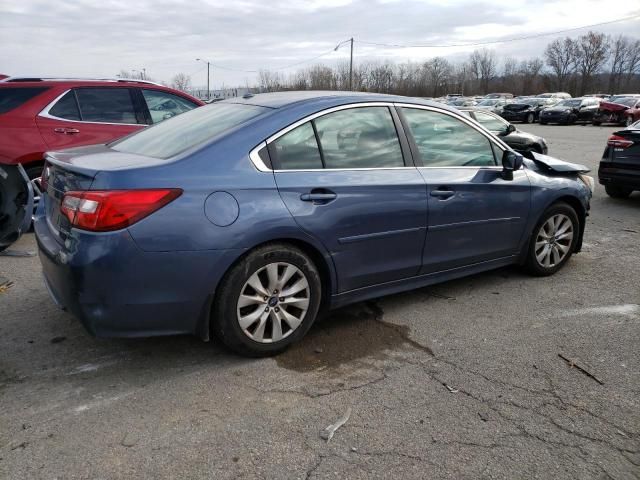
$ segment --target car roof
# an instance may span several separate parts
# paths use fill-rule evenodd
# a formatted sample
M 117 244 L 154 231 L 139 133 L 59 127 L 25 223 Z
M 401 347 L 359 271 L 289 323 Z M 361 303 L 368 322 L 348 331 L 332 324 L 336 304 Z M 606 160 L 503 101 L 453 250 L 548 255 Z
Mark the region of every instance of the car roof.
M 304 104 L 323 104 L 340 105 L 354 103 L 377 102 L 385 102 L 408 103 L 443 108 L 443 104 L 421 98 L 363 92 L 339 91 L 288 91 L 282 92 L 264 93 L 231 98 L 217 103 L 238 103 L 258 106 L 276 109 Z

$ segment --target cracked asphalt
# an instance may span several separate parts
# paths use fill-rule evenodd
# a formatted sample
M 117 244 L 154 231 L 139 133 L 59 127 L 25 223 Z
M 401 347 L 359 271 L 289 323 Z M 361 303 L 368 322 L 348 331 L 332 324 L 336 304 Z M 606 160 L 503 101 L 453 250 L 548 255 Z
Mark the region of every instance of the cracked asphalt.
M 625 201 L 609 199 L 597 185 L 582 252 L 552 278 L 532 278 L 512 267 L 347 307 L 316 323 L 305 340 L 275 359 L 248 360 L 230 354 L 217 345 L 186 337 L 125 340 L 95 340 L 76 321 L 53 305 L 43 285 L 37 257 L 0 257 L 0 282 L 14 282 L 5 290 L 0 287 L 0 479 L 233 478 L 490 478 L 619 479 L 640 477 L 640 192 Z M 611 127 L 522 125 L 521 129 L 546 136 L 552 156 L 589 165 L 595 170 Z M 342 417 L 349 406 L 353 413 L 328 444 L 319 432 Z M 28 233 L 13 250 L 35 251 L 34 235 Z

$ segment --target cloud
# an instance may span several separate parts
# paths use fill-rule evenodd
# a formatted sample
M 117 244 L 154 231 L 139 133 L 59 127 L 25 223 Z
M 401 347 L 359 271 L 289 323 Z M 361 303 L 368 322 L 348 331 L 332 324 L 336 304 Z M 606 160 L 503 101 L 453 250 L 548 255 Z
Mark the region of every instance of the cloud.
M 598 0 L 512 0 L 508 2 L 452 0 L 276 0 L 269 2 L 254 0 L 194 0 L 186 1 L 152 0 L 124 1 L 118 0 L 59 2 L 39 0 L 0 3 L 0 73 L 52 76 L 113 76 L 122 69 L 145 69 L 154 78 L 168 80 L 178 72 L 192 74 L 194 85 L 205 83 L 206 67 L 194 58 L 204 58 L 229 69 L 213 68 L 213 86 L 235 85 L 253 81 L 255 74 L 236 70 L 275 69 L 331 51 L 337 43 L 347 38 L 383 43 L 422 44 L 445 44 L 496 39 L 556 30 L 605 21 L 640 12 L 629 5 L 603 12 Z M 356 60 L 420 61 L 436 55 L 464 55 L 473 48 L 394 49 L 356 44 Z M 502 53 L 518 57 L 540 55 L 550 38 L 541 38 L 534 41 L 516 42 L 492 47 Z M 599 29 L 608 32 L 631 33 L 638 30 L 640 23 L 636 20 Z M 332 64 L 348 57 L 348 49 L 344 48 L 323 57 L 322 61 Z

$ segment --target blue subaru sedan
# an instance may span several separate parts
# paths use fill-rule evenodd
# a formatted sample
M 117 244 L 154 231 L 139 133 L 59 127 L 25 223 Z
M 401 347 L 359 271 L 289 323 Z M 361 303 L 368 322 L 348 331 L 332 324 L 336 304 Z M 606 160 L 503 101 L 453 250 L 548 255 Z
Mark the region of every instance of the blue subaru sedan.
M 102 337 L 128 337 L 192 333 L 208 340 L 212 334 L 235 352 L 255 356 L 275 354 L 302 337 L 322 310 L 440 282 L 511 264 L 521 265 L 534 275 L 553 275 L 580 249 L 594 181 L 585 167 L 534 153 L 522 157 L 469 117 L 440 104 L 405 97 L 345 92 L 290 92 L 248 96 L 201 107 L 114 142 L 48 153 L 42 180 L 44 195 L 36 213 L 35 228 L 46 285 L 54 301 L 74 314 L 92 334 Z

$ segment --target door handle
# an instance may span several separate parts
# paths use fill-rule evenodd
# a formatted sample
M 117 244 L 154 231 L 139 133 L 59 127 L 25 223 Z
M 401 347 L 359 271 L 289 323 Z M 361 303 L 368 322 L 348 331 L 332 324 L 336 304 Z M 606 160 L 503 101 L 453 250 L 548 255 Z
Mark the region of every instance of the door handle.
M 436 189 L 431 191 L 430 194 L 432 197 L 436 197 L 440 199 L 445 200 L 455 195 L 455 191 L 451 190 L 440 189 Z
M 58 128 L 54 128 L 54 132 L 67 135 L 71 135 L 76 134 L 81 132 L 79 130 L 75 128 L 60 127 Z
M 313 202 L 315 204 L 324 204 L 328 203 L 337 198 L 337 194 L 333 192 L 325 190 L 320 191 L 316 191 L 312 190 L 311 192 L 302 194 L 299 198 L 303 201 Z

